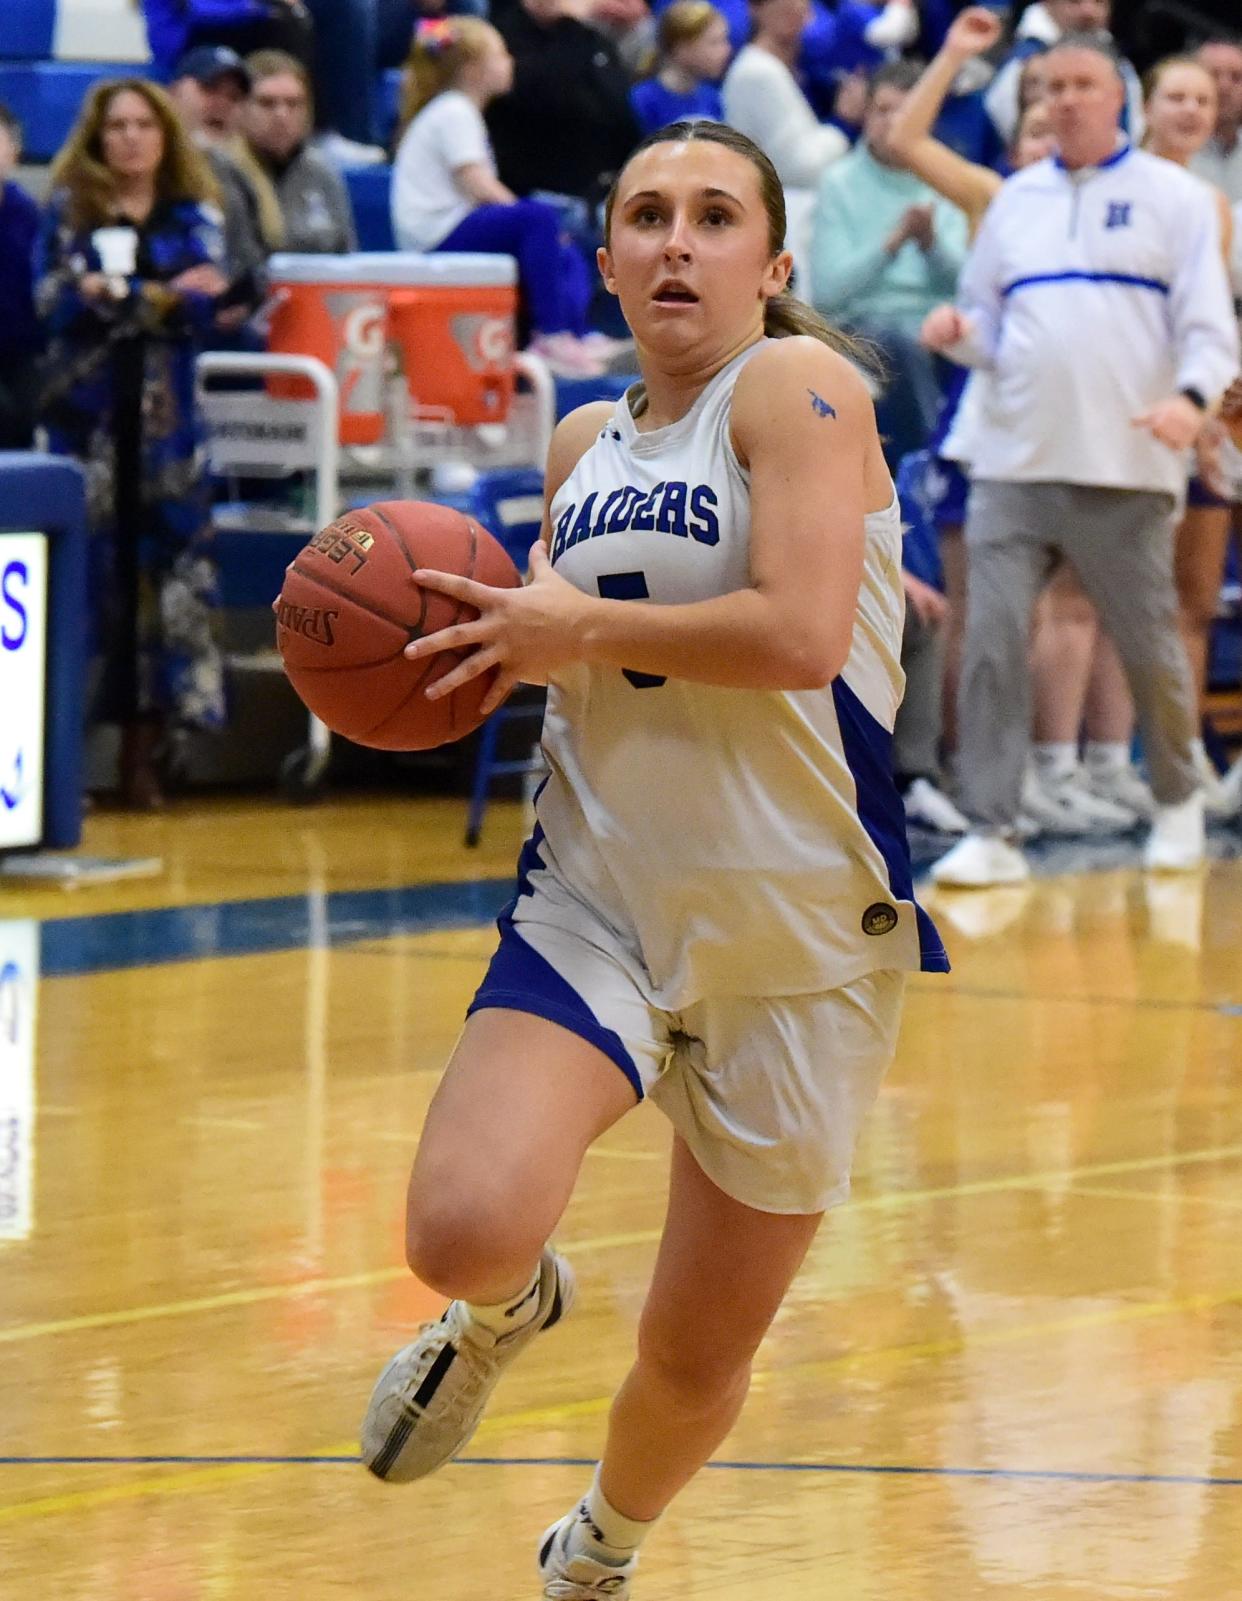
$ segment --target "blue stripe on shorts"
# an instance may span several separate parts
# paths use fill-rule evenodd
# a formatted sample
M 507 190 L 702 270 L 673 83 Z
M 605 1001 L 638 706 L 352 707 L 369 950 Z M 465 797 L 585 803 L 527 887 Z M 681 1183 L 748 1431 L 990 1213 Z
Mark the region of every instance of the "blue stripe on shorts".
M 501 939 L 486 974 L 467 1011 L 467 1016 L 490 1007 L 524 1012 L 556 1023 L 593 1045 L 621 1069 L 640 1100 L 645 1097 L 639 1069 L 620 1035 L 602 1024 L 587 1003 L 558 971 L 524 939 L 510 917 L 502 914 L 499 924 Z

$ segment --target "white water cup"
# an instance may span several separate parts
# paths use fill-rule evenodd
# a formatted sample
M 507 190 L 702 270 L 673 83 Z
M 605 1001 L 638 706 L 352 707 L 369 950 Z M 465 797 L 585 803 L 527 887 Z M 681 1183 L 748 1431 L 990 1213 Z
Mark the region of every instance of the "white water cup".
M 138 239 L 135 229 L 129 226 L 108 226 L 95 229 L 92 235 L 92 242 L 99 256 L 102 272 L 107 276 L 129 277 L 136 271 Z

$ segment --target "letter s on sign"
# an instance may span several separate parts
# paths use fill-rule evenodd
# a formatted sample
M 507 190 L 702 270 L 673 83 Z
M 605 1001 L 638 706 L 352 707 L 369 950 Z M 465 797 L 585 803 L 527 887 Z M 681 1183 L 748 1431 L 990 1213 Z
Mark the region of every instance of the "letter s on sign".
M 20 595 L 27 588 L 29 579 L 28 570 L 25 563 L 11 560 L 4 568 L 0 580 L 0 642 L 5 650 L 16 651 L 24 643 L 28 630 L 27 610 Z

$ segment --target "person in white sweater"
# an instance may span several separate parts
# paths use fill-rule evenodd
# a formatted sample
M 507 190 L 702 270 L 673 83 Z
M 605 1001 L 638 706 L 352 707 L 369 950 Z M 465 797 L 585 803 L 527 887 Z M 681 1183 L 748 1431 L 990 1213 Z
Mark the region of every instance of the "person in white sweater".
M 785 189 L 788 221 L 787 244 L 795 260 L 795 276 L 802 293 L 808 293 L 811 221 L 818 182 L 824 169 L 847 153 L 851 144 L 840 128 L 819 122 L 794 74 L 803 32 L 811 14 L 810 0 L 750 0 L 754 31 L 751 41 L 738 52 L 723 82 L 724 120 L 753 140 L 770 159 Z
M 1204 856 L 1204 799 L 1192 754 L 1197 721 L 1192 678 L 1178 628 L 1173 569 L 1173 515 L 1185 481 L 1185 454 L 1239 369 L 1239 346 L 1214 199 L 1203 183 L 1171 163 L 1132 148 L 1118 129 L 1125 85 L 1106 40 L 1072 35 L 1049 51 L 1047 109 L 1061 153 L 1009 178 L 989 209 L 961 281 L 958 306 L 937 308 L 924 327 L 925 343 L 992 374 L 976 434 L 966 534 L 969 603 L 960 698 L 960 761 L 964 807 L 976 828 L 932 869 L 935 881 L 963 888 L 1022 881 L 1030 871 L 1014 841 L 1029 740 L 1030 696 L 1026 651 L 1033 601 L 1056 555 L 1071 561 L 1117 647 L 1138 709 L 1157 808 L 1144 865 L 1157 870 L 1191 870 Z

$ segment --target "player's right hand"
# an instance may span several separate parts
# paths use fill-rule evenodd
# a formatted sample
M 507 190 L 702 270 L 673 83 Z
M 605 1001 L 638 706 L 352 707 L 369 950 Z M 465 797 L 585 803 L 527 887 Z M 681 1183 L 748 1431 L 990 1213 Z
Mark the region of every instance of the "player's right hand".
M 920 332 L 920 343 L 931 351 L 942 352 L 970 336 L 972 329 L 969 319 L 952 304 L 944 304 L 933 309 L 925 319 Z

